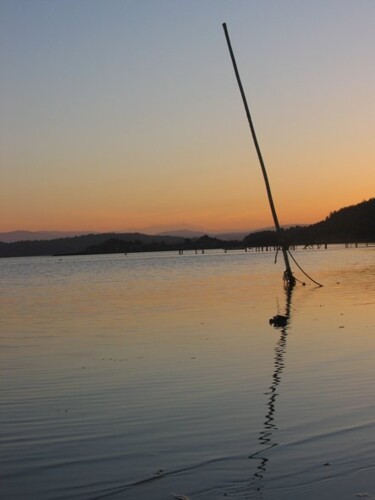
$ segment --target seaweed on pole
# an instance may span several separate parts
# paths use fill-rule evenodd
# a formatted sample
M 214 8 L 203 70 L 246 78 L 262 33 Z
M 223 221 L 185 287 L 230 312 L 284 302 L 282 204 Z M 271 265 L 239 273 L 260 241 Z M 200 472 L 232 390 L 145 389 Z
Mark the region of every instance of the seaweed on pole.
M 283 277 L 284 283 L 286 287 L 294 287 L 296 283 L 296 279 L 293 274 L 290 265 L 288 254 L 288 246 L 285 241 L 282 228 L 280 226 L 274 203 L 266 169 L 258 141 L 245 94 L 237 66 L 226 23 L 223 23 L 223 27 L 228 47 L 234 70 L 244 106 L 253 140 L 260 164 L 266 188 L 269 203 L 280 246 L 282 251 L 285 264 L 285 271 Z

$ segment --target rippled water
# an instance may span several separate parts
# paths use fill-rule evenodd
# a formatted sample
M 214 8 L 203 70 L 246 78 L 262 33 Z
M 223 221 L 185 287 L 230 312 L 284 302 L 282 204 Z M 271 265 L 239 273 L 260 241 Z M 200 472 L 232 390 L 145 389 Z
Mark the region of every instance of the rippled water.
M 182 494 L 191 499 L 334 499 L 375 498 L 375 248 L 353 248 L 333 247 L 326 250 L 299 250 L 294 255 L 306 270 L 325 287 L 297 286 L 288 298 L 282 286 L 282 261 L 275 265 L 273 252 L 207 252 L 203 255 L 165 253 L 126 255 L 0 259 L 1 293 L 0 337 L 1 395 L 0 432 L 1 499 L 120 499 L 161 500 Z M 290 310 L 290 319 L 286 328 L 275 328 L 267 321 L 276 314 L 283 314 Z

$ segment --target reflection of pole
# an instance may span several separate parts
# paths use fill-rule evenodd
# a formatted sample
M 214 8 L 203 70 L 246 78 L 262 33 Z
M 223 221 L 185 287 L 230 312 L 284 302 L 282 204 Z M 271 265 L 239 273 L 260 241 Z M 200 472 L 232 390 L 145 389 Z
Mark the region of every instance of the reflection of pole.
M 283 233 L 279 223 L 276 211 L 274 204 L 268 177 L 263 159 L 256 135 L 255 130 L 250 113 L 245 93 L 243 89 L 234 54 L 232 48 L 226 24 L 224 22 L 223 27 L 231 58 L 234 70 L 239 88 L 242 98 L 246 113 L 252 136 L 260 164 L 262 171 L 267 192 L 269 202 L 275 226 L 279 242 L 281 246 L 286 268 L 284 276 L 286 283 L 290 286 L 295 286 L 295 279 L 292 273 L 287 252 L 287 246 L 285 242 Z
M 280 383 L 283 370 L 285 366 L 284 356 L 286 351 L 286 347 L 288 331 L 288 325 L 290 320 L 292 296 L 293 287 L 287 287 L 285 292 L 286 294 L 286 300 L 284 322 L 281 329 L 281 334 L 275 348 L 274 363 L 274 368 L 272 378 L 272 383 L 269 387 L 269 389 L 265 394 L 269 396 L 267 403 L 267 410 L 262 430 L 260 431 L 258 441 L 264 448 L 249 456 L 252 459 L 256 459 L 260 461 L 257 470 L 254 474 L 254 485 L 257 485 L 257 490 L 261 492 L 262 486 L 262 481 L 267 468 L 268 458 L 264 456 L 264 452 L 278 445 L 273 439 L 273 433 L 278 430 L 275 422 L 276 402 L 278 394 L 277 389 Z M 277 328 L 281 328 L 277 325 L 273 325 Z

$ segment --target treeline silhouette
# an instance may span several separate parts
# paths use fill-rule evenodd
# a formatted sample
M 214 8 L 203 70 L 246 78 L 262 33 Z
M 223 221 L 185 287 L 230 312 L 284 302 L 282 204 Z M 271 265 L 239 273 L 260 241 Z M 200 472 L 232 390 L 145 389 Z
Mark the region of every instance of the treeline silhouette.
M 285 241 L 290 245 L 310 245 L 334 243 L 366 243 L 375 242 L 375 197 L 370 200 L 332 212 L 323 221 L 307 226 L 295 226 L 284 230 Z M 270 246 L 277 245 L 277 239 L 275 231 L 260 231 L 262 232 L 252 233 L 244 238 L 244 244 L 247 246 Z
M 100 245 L 115 238 L 125 242 L 138 241 L 147 246 L 151 241 L 159 242 L 163 242 L 167 245 L 173 245 L 178 242 L 183 241 L 183 238 L 171 236 L 162 236 L 162 237 L 146 235 L 139 233 L 103 233 L 101 234 L 92 234 L 48 240 L 21 241 L 9 243 L 4 243 L 0 242 L 0 257 L 32 256 L 55 255 L 72 255 L 84 252 L 86 249 Z
M 232 248 L 238 248 L 243 247 L 243 242 L 235 241 L 226 241 L 206 235 L 198 238 L 184 238 L 176 237 L 176 242 L 167 242 L 163 239 L 157 238 L 153 240 L 146 242 L 138 238 L 133 240 L 125 240 L 115 237 L 93 246 L 87 248 L 78 254 L 82 254 L 128 253 L 143 252 L 182 250 L 199 250 L 223 248 L 225 249 Z
M 268 230 L 251 233 L 242 240 L 226 241 L 206 235 L 198 238 L 186 238 L 175 236 L 154 236 L 137 233 L 114 233 L 94 234 L 56 239 L 52 240 L 22 241 L 10 243 L 0 243 L 0 257 L 40 256 L 47 255 L 71 255 L 142 252 L 151 251 L 184 250 L 199 250 L 219 248 L 230 249 L 249 247 L 265 247 L 278 245 L 276 232 Z M 307 226 L 295 226 L 284 230 L 285 240 L 290 245 L 308 245 L 340 243 L 368 243 L 375 242 L 375 197 L 367 201 L 332 212 L 323 221 Z

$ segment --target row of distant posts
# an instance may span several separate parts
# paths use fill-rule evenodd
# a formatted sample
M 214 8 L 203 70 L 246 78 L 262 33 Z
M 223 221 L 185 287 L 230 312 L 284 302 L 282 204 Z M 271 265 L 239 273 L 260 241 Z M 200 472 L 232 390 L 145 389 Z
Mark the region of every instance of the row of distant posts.
M 224 253 L 226 253 L 231 250 L 233 251 L 237 251 L 242 250 L 246 252 L 251 251 L 260 252 L 267 251 L 277 251 L 279 247 L 265 246 L 263 247 L 246 247 L 242 249 L 237 248 L 227 249 L 223 249 Z M 194 250 L 195 254 L 199 253 L 204 254 L 205 253 L 205 249 L 196 249 Z M 178 252 L 179 256 L 184 254 L 184 250 L 179 250 Z M 297 249 L 296 248 L 295 246 L 290 246 L 289 248 L 293 250 Z M 187 250 L 190 251 L 192 250 Z
M 245 247 L 241 249 L 239 248 L 235 248 L 223 249 L 224 253 L 226 253 L 231 250 L 239 251 L 241 250 L 247 252 L 249 251 L 254 252 L 264 252 L 264 251 L 268 252 L 273 251 L 275 252 L 282 249 L 276 246 L 260 246 L 258 247 Z M 302 246 L 303 249 L 314 249 L 314 248 L 318 249 L 322 248 L 327 249 L 329 244 L 325 243 L 324 244 L 306 245 Z M 359 243 L 345 243 L 345 248 L 353 247 L 357 248 Z M 194 251 L 197 255 L 199 253 L 204 254 L 206 249 L 195 249 Z M 295 245 L 291 245 L 288 249 L 295 251 L 298 247 Z M 178 252 L 179 256 L 184 254 L 184 250 L 179 250 Z M 190 249 L 186 251 L 191 251 Z M 365 245 L 368 246 L 368 244 Z
M 261 247 L 246 247 L 242 249 L 238 248 L 235 248 L 223 249 L 224 253 L 226 253 L 231 250 L 234 251 L 238 251 L 242 250 L 246 252 L 251 251 L 260 252 L 267 251 L 275 251 L 279 250 L 279 248 L 274 246 L 265 246 Z M 203 254 L 205 253 L 205 249 L 196 249 L 194 250 L 195 254 L 201 253 Z M 179 255 L 183 255 L 184 251 L 185 250 L 180 250 L 178 251 Z M 290 246 L 289 248 L 293 250 L 297 249 L 296 248 L 295 246 Z M 190 251 L 192 250 L 187 250 Z

